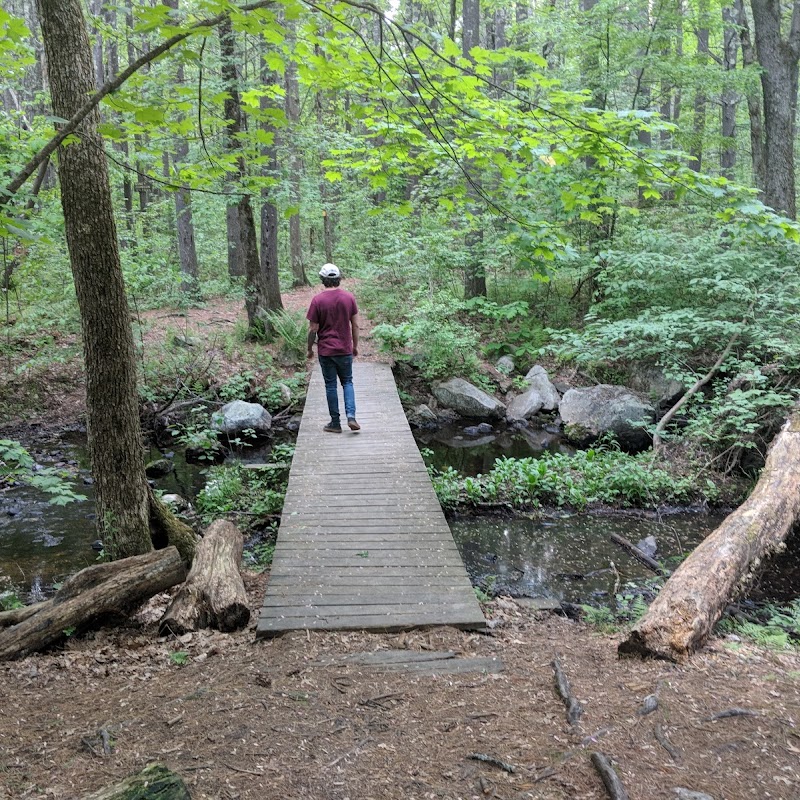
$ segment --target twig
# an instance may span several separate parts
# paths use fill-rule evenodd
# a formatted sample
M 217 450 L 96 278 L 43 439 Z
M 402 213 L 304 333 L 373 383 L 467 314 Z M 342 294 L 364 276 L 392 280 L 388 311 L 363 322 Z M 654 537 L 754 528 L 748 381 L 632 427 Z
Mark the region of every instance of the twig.
M 654 735 L 657 741 L 667 752 L 675 763 L 680 763 L 682 759 L 682 755 L 680 751 L 672 745 L 662 727 L 660 723 L 657 723 L 654 728 Z
M 743 716 L 744 717 L 755 717 L 760 716 L 759 712 L 752 710 L 738 707 L 734 707 L 729 709 L 718 712 L 702 719 L 703 722 L 713 721 L 726 718 Z
M 99 731 L 99 735 L 102 743 L 103 751 L 105 755 L 112 755 L 113 749 L 111 742 L 111 735 L 105 727 L 101 727 Z
M 468 756 L 469 759 L 478 761 L 489 764 L 509 773 L 512 774 L 516 772 L 516 767 L 493 756 L 482 753 L 473 753 Z
M 577 700 L 572 694 L 569 682 L 559 660 L 557 655 L 552 662 L 552 667 L 554 671 L 556 688 L 558 693 L 565 705 L 567 712 L 567 719 L 570 725 L 576 726 L 583 712 L 583 708 Z
M 623 536 L 611 532 L 610 537 L 613 542 L 617 544 L 628 552 L 635 558 L 654 572 L 662 577 L 668 578 L 671 573 L 658 562 L 649 556 Z
M 608 757 L 598 751 L 591 754 L 591 762 L 599 774 L 605 786 L 607 792 L 611 800 L 629 800 L 629 797 L 623 785 L 612 766 Z
M 218 762 L 232 771 L 262 777 L 264 776 L 264 773 L 235 766 L 223 761 Z
M 367 737 L 350 750 L 344 753 L 325 766 L 326 769 L 334 766 L 347 757 L 356 754 L 362 748 L 372 741 L 372 737 Z

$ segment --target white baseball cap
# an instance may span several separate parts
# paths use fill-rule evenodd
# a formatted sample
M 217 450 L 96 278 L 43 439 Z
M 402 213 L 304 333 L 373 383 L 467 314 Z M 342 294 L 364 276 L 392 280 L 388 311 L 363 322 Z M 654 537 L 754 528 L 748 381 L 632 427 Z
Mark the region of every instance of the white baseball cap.
M 324 264 L 319 273 L 320 277 L 325 278 L 339 278 L 341 275 L 339 268 L 335 264 L 329 263 Z

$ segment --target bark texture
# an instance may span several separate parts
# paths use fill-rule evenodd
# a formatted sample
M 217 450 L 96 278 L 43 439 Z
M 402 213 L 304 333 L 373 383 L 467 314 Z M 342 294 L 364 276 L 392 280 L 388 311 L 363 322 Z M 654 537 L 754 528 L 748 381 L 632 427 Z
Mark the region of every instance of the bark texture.
M 752 175 L 753 183 L 761 190 L 764 186 L 765 164 L 763 120 L 761 100 L 757 91 L 749 91 L 746 95 L 750 128 Z M 734 5 L 736 21 L 738 27 L 742 53 L 742 64 L 745 69 L 757 69 L 757 61 L 750 33 L 749 23 L 745 6 L 743 0 L 735 0 Z
M 782 6 L 780 0 L 751 0 L 757 56 L 762 69 L 761 76 L 764 115 L 765 151 L 764 204 L 794 219 L 796 215 L 794 148 L 795 121 L 798 87 L 798 62 L 800 58 L 800 0 L 793 1 L 789 35 L 784 37 L 781 30 Z
M 103 140 L 97 130 L 99 111 L 95 106 L 77 130 L 77 140 L 59 149 L 59 174 L 67 242 L 81 318 L 86 374 L 88 441 L 95 485 L 98 532 L 111 559 L 147 552 L 151 547 L 148 523 L 148 495 L 139 423 L 135 354 L 123 279 Z M 78 111 L 95 88 L 94 65 L 80 0 L 40 0 L 41 24 L 47 59 L 54 116 L 68 120 Z
M 636 655 L 678 661 L 684 660 L 704 643 L 732 596 L 745 586 L 762 560 L 778 550 L 800 516 L 800 412 L 795 412 L 773 442 L 761 477 L 749 498 L 697 547 L 672 575 L 646 613 L 619 647 L 620 655 Z
M 195 559 L 188 577 L 162 618 L 160 628 L 162 634 L 170 632 L 179 635 L 187 632 L 209 627 L 225 631 L 239 630 L 248 623 L 250 616 L 245 589 L 239 570 L 243 549 L 243 536 L 230 521 L 217 520 L 209 527 L 197 548 Z
M 107 563 L 90 566 L 70 578 L 49 603 L 43 603 L 36 613 L 17 624 L 0 630 L 0 660 L 17 658 L 45 648 L 64 638 L 66 631 L 87 628 L 108 615 L 122 615 L 154 595 L 184 580 L 185 569 L 178 551 L 171 547 L 166 549 Z

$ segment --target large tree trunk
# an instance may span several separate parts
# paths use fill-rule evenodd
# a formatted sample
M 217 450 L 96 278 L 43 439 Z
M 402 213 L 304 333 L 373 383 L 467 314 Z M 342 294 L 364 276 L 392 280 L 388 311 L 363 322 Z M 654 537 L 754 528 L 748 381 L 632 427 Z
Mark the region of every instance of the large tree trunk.
M 761 77 L 764 114 L 765 140 L 765 160 L 764 203 L 793 219 L 796 215 L 794 149 L 795 121 L 798 86 L 798 62 L 800 58 L 800 0 L 794 0 L 789 33 L 785 39 L 781 32 L 782 8 L 780 0 L 751 0 L 753 15 L 757 57 L 762 68 Z
M 703 147 L 705 131 L 707 97 L 702 87 L 698 84 L 695 91 L 694 104 L 693 132 L 690 150 L 691 157 L 688 165 L 690 169 L 698 172 L 702 170 Z M 708 4 L 707 0 L 700 0 L 698 13 L 699 19 L 699 26 L 697 32 L 697 52 L 698 62 L 702 65 L 707 63 L 709 51 Z
M 780 548 L 800 516 L 800 412 L 796 412 L 789 419 L 781 432 L 773 442 L 761 477 L 749 498 L 694 550 L 669 579 L 648 611 L 619 646 L 619 654 L 649 656 L 676 661 L 684 659 L 704 643 L 732 596 L 746 585 L 760 562 Z
M 111 559 L 147 552 L 151 547 L 148 523 L 148 487 L 146 481 L 138 409 L 135 353 L 120 261 L 103 139 L 98 132 L 99 110 L 94 109 L 81 126 L 77 140 L 59 149 L 59 174 L 67 241 L 81 318 L 86 371 L 88 440 L 96 492 L 96 516 L 99 535 Z M 40 0 L 41 23 L 47 58 L 54 116 L 69 120 L 95 88 L 94 67 L 80 0 Z
M 160 629 L 162 633 L 180 634 L 209 627 L 224 631 L 238 630 L 248 623 L 250 615 L 245 588 L 239 571 L 243 550 L 243 536 L 230 521 L 217 520 L 209 527 L 197 548 L 191 571 L 161 620 Z
M 32 652 L 41 650 L 63 639 L 73 631 L 87 628 L 104 617 L 123 615 L 154 595 L 183 581 L 185 577 L 185 568 L 178 550 L 169 548 L 108 563 L 90 566 L 70 578 L 50 601 L 41 604 L 36 613 L 17 624 L 0 630 L 0 660 L 22 657 Z

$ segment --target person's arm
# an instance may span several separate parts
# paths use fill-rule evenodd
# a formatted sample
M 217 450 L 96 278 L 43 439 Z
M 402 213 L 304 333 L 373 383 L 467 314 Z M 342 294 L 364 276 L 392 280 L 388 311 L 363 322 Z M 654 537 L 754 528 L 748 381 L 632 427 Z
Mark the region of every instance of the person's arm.
M 358 356 L 359 328 L 359 317 L 357 313 L 351 318 L 351 326 L 353 345 L 353 355 L 354 357 Z
M 313 358 L 313 345 L 316 339 L 317 332 L 319 329 L 319 323 L 309 323 L 309 331 L 307 339 L 307 358 L 309 359 Z

